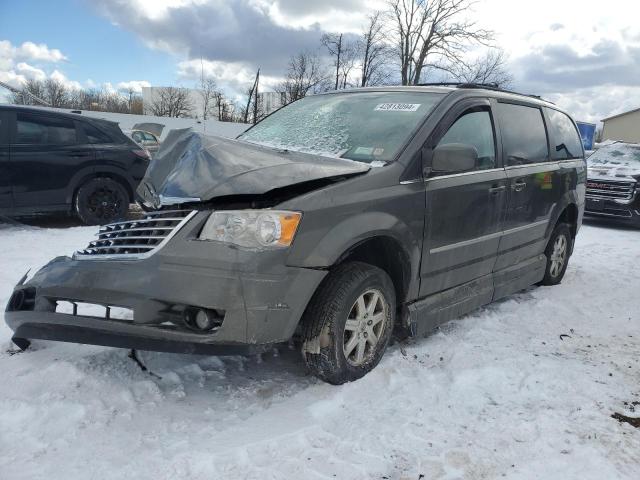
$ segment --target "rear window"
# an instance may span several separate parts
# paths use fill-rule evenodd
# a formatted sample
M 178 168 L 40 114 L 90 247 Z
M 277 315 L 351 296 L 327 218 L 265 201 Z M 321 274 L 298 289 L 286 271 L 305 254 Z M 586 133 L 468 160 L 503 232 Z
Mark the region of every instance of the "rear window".
M 106 134 L 97 128 L 92 125 L 87 123 L 83 123 L 83 128 L 86 135 L 87 139 L 90 144 L 95 144 L 112 143 L 111 138 Z
M 65 118 L 59 118 L 19 112 L 17 115 L 17 127 L 16 144 L 44 145 L 68 145 L 77 143 L 76 132 L 75 126 L 73 121 Z
M 556 110 L 547 108 L 546 110 L 550 121 L 550 130 L 552 143 L 551 146 L 551 158 L 555 160 L 560 160 L 577 158 L 581 158 L 583 155 L 581 138 L 575 126 L 569 117 L 565 114 Z
M 497 109 L 500 119 L 503 148 L 507 166 L 520 165 L 548 161 L 548 149 L 546 132 L 541 110 L 539 108 L 505 103 L 499 103 Z

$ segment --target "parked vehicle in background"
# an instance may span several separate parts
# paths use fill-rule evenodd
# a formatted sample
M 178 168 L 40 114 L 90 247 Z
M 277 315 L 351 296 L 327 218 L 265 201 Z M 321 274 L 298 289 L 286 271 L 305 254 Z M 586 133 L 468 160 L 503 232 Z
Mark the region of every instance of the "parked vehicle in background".
M 76 214 L 85 224 L 103 224 L 125 217 L 139 182 L 143 177 L 149 162 L 149 155 L 124 134 L 115 123 L 74 114 L 59 113 L 33 107 L 9 105 L 0 107 L 0 214 L 15 217 L 42 213 L 61 212 Z
M 590 215 L 604 217 L 640 227 L 640 144 L 617 142 L 603 145 L 588 158 L 588 176 L 586 194 L 586 203 L 585 214 Z
M 159 139 L 164 128 L 164 125 L 155 123 L 140 123 L 134 125 L 132 130 L 126 133 L 137 143 L 142 146 L 153 156 L 159 149 L 161 143 Z
M 162 155 L 152 162 L 138 191 L 145 205 L 159 209 L 143 218 L 104 226 L 94 241 L 71 257 L 59 257 L 16 287 L 4 315 L 18 346 L 26 349 L 31 338 L 37 338 L 152 350 L 209 354 L 257 353 L 267 351 L 276 343 L 297 339 L 309 371 L 335 385 L 360 378 L 379 363 L 394 331 L 422 337 L 442 323 L 534 284 L 557 285 L 563 278 L 583 216 L 586 167 L 581 141 L 574 121 L 554 105 L 534 98 L 470 84 L 455 88 L 425 87 L 364 88 L 310 96 L 284 107 L 233 140 L 182 131 L 170 131 Z M 99 313 L 79 313 L 76 302 L 100 307 Z M 128 310 L 127 321 L 112 318 L 116 308 Z

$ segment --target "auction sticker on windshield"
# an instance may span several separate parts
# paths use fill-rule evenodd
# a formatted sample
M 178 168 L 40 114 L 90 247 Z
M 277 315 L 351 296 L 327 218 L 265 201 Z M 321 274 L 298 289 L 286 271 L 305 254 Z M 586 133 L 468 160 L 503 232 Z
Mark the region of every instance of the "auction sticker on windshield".
M 398 111 L 413 112 L 417 111 L 421 104 L 405 103 L 383 103 L 377 105 L 374 109 L 374 111 Z

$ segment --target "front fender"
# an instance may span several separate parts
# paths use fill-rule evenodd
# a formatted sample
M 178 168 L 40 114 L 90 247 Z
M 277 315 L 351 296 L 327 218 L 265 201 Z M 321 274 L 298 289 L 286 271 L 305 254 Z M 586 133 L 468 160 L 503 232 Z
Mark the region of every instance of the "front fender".
M 294 248 L 287 261 L 288 265 L 310 268 L 319 268 L 328 267 L 334 264 L 347 252 L 367 240 L 378 237 L 386 237 L 394 239 L 410 260 L 412 267 L 412 272 L 419 262 L 421 243 L 407 223 L 392 214 L 383 212 L 364 212 L 353 216 L 344 218 L 323 234 L 316 236 L 311 246 L 309 242 L 311 235 L 301 235 L 299 244 L 304 244 L 304 248 Z

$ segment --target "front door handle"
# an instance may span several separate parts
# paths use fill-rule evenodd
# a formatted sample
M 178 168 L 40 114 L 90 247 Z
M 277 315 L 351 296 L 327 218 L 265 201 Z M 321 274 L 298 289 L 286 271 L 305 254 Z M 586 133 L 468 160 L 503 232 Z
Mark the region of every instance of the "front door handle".
M 89 152 L 75 151 L 74 151 L 70 153 L 71 158 L 72 157 L 87 157 L 91 154 Z
M 519 192 L 525 189 L 526 185 L 526 182 L 522 181 L 518 181 L 511 185 L 512 190 L 516 192 Z
M 490 194 L 495 195 L 505 190 L 507 188 L 503 185 L 499 186 L 494 186 L 490 188 L 488 190 Z

